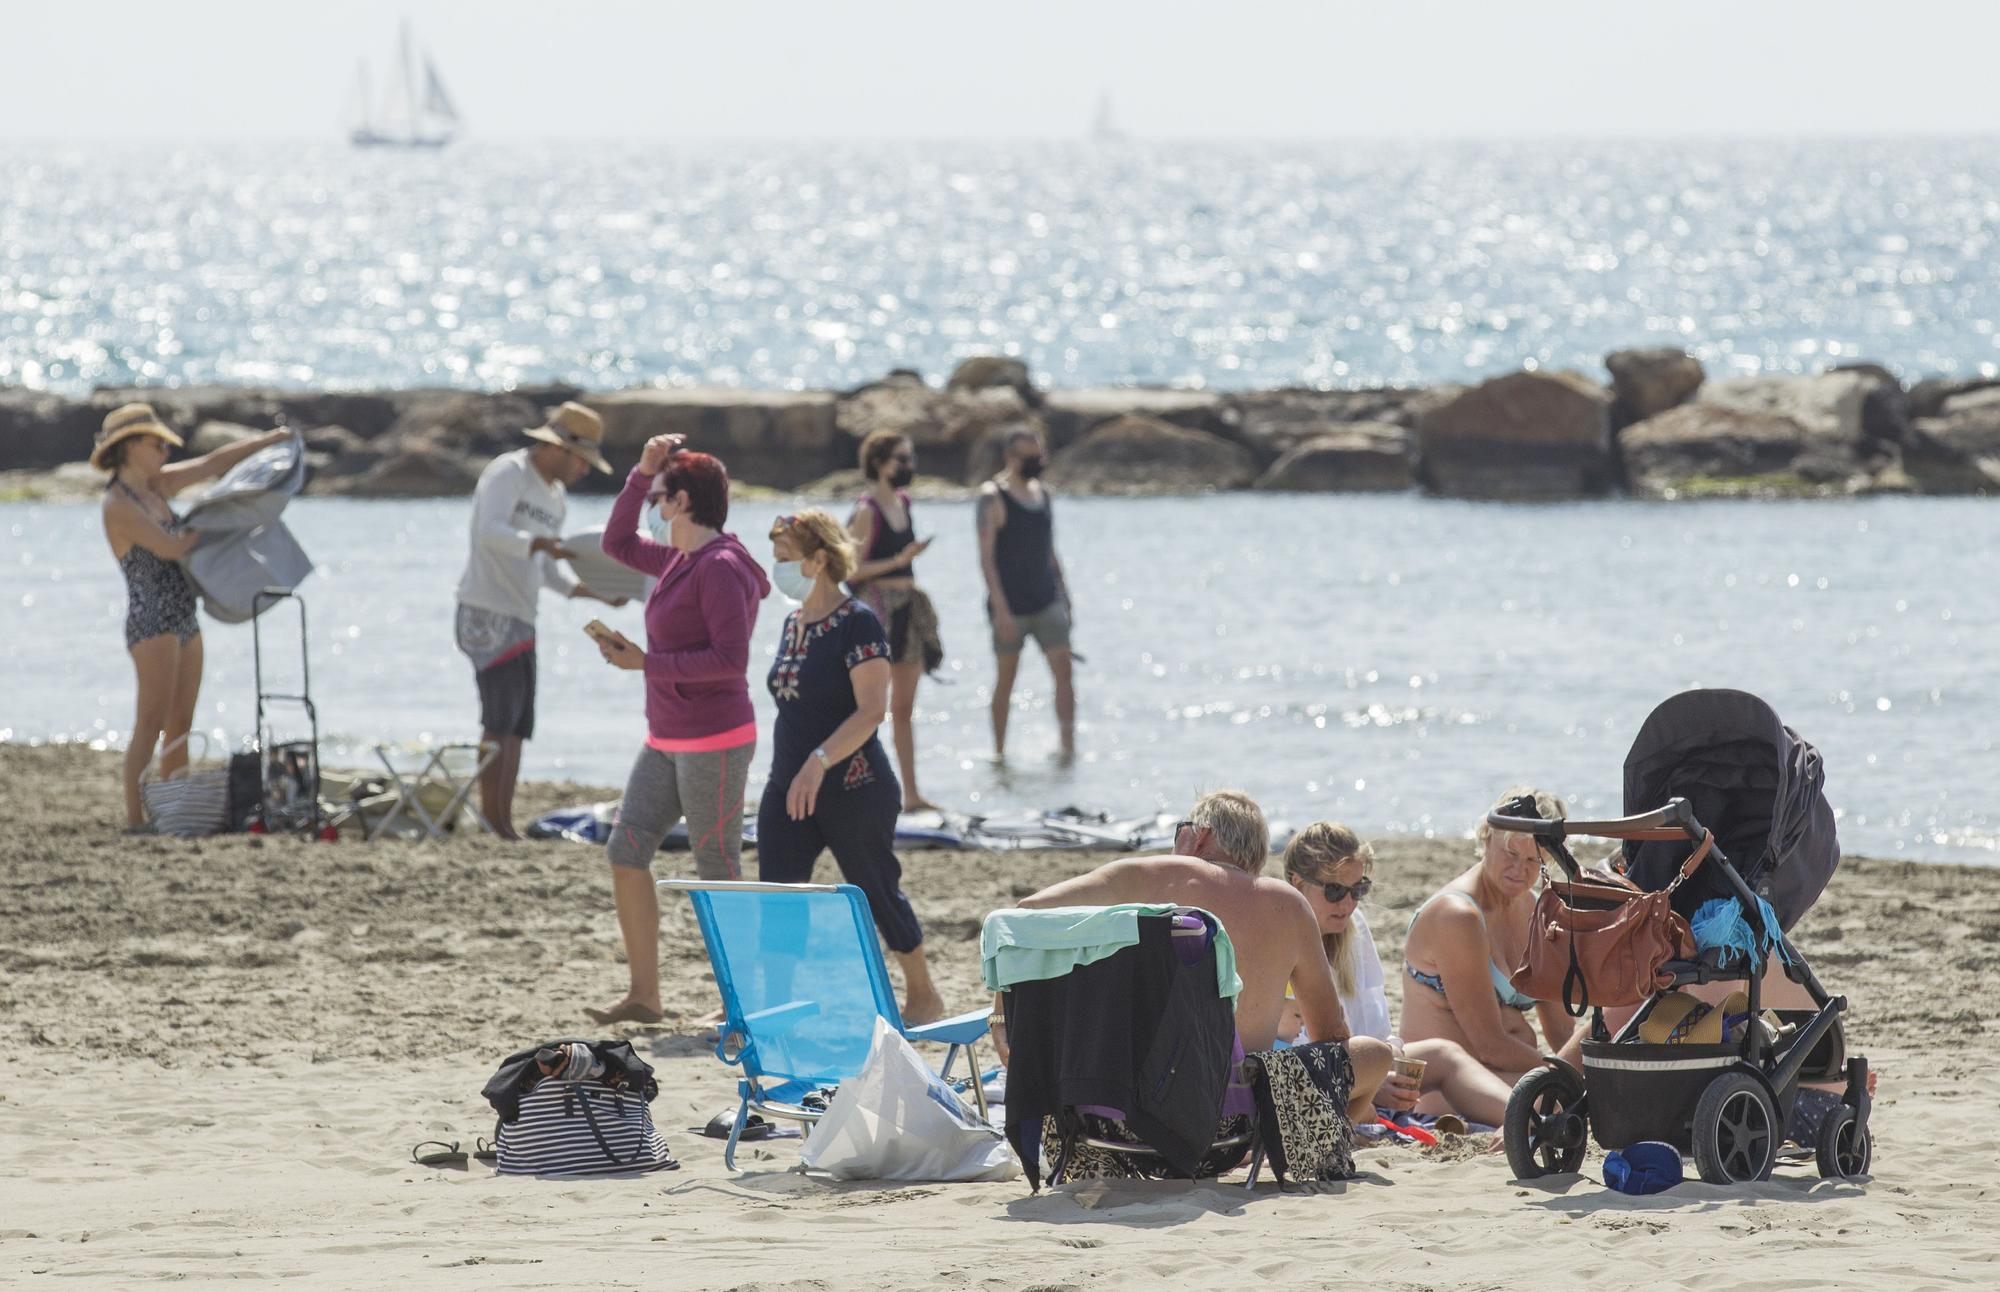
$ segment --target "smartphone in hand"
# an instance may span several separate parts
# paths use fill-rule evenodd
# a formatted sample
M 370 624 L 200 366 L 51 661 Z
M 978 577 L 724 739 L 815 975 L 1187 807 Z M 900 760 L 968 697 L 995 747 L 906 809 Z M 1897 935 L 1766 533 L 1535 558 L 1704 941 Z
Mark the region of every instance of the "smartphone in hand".
M 597 619 L 593 619 L 584 625 L 584 631 L 594 640 L 601 643 L 614 646 L 631 644 L 620 634 Z

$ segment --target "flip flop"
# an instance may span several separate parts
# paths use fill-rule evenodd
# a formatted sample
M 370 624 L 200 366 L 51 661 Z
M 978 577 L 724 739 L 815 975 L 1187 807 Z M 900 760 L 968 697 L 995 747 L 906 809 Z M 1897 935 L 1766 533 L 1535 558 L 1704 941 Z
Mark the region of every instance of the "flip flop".
M 659 1024 L 663 1017 L 662 1013 L 626 999 L 607 1011 L 587 1007 L 584 1012 L 594 1022 L 599 1024 L 634 1023 L 645 1025 Z
M 458 1142 L 423 1141 L 411 1149 L 411 1159 L 416 1164 L 433 1167 L 467 1165 L 468 1155 L 461 1150 Z
M 781 1129 L 760 1115 L 752 1113 L 747 1119 L 738 1142 L 755 1142 L 779 1136 Z M 704 1128 L 688 1128 L 693 1132 L 712 1139 L 727 1140 L 736 1117 L 736 1109 L 728 1108 L 713 1116 Z
M 478 1137 L 475 1142 L 475 1149 L 472 1155 L 473 1159 L 485 1163 L 497 1162 L 498 1156 L 497 1144 L 482 1137 Z

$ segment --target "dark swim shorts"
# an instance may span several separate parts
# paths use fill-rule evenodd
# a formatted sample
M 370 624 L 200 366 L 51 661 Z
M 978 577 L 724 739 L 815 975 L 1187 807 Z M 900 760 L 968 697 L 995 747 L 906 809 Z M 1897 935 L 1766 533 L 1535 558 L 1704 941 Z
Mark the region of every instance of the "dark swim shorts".
M 531 738 L 534 730 L 536 685 L 536 652 L 532 647 L 501 662 L 479 671 L 476 675 L 480 701 L 482 730 L 493 736 Z

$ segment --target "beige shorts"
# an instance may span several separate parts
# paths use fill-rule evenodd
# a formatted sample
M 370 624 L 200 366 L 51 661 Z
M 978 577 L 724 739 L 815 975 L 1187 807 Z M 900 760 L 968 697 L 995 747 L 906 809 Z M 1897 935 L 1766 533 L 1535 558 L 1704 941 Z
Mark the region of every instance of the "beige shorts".
M 1059 599 L 1041 610 L 1028 614 L 1017 614 L 1013 616 L 1019 636 L 1011 640 L 1003 638 L 996 625 L 992 634 L 995 655 L 1013 655 L 1021 652 L 1027 639 L 1033 638 L 1045 655 L 1069 649 L 1071 625 L 1067 604 Z

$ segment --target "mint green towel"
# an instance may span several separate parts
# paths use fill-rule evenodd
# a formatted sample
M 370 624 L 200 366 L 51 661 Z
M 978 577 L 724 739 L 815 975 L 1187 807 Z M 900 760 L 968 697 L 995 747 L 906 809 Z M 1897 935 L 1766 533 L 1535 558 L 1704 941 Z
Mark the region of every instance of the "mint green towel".
M 1083 906 L 1031 910 L 1009 909 L 992 912 L 985 920 L 981 935 L 982 969 L 986 987 L 997 992 L 1017 983 L 1060 976 L 1139 942 L 1138 916 L 1170 914 L 1179 908 L 1169 904 L 1130 903 L 1103 907 Z M 1215 954 L 1219 995 L 1234 1000 L 1242 991 L 1232 944 L 1218 919 L 1215 923 Z

